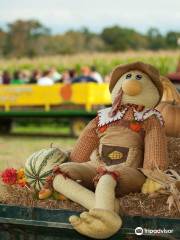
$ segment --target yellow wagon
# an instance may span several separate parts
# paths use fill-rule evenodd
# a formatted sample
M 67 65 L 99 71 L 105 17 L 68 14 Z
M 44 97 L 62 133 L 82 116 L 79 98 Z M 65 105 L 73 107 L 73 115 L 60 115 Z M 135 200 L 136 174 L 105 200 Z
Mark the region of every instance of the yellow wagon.
M 51 86 L 25 85 L 0 85 L 0 127 L 1 131 L 10 131 L 11 124 L 14 119 L 21 118 L 64 118 L 68 119 L 71 125 L 72 134 L 76 136 L 80 134 L 80 132 L 85 125 L 87 121 L 94 117 L 98 109 L 105 105 L 110 104 L 110 96 L 108 88 L 108 84 L 84 83 L 79 83 L 75 84 L 55 84 Z

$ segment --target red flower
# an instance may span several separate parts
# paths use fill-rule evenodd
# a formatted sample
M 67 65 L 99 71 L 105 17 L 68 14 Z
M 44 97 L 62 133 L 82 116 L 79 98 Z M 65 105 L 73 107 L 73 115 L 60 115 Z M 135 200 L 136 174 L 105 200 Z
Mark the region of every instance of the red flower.
M 2 180 L 5 184 L 12 185 L 16 183 L 17 179 L 17 170 L 13 168 L 9 168 L 7 169 L 1 173 L 1 176 Z

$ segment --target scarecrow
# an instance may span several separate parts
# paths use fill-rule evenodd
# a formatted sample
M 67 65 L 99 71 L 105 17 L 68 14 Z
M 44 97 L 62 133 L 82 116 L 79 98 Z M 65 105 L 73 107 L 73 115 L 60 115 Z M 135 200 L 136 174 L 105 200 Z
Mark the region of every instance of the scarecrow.
M 149 169 L 153 170 L 156 166 L 164 171 L 167 167 L 168 163 L 166 144 L 166 139 L 163 126 L 163 120 L 161 115 L 158 111 L 154 109 L 161 100 L 163 90 L 158 72 L 153 66 L 140 62 L 136 62 L 130 64 L 118 66 L 112 73 L 109 87 L 112 99 L 112 107 L 104 109 L 99 111 L 97 117 L 89 123 L 82 133 L 70 155 L 71 162 L 61 164 L 59 170 L 53 181 L 53 185 L 54 189 L 90 211 L 82 212 L 80 216 L 70 216 L 70 221 L 75 230 L 82 234 L 93 238 L 100 239 L 108 238 L 117 232 L 120 228 L 122 224 L 117 197 L 133 192 L 139 192 L 144 184 L 147 180 L 139 168 Z M 95 150 L 95 152 L 90 162 L 90 157 Z
M 130 64 L 117 66 L 113 72 L 112 71 L 109 87 L 112 99 L 112 107 L 106 108 L 98 112 L 97 117 L 90 122 L 83 131 L 69 157 L 69 162 L 63 163 L 56 169 L 52 184 L 54 189 L 68 198 L 88 209 L 79 216 L 71 216 L 69 220 L 75 230 L 84 235 L 90 237 L 97 239 L 104 239 L 113 235 L 121 228 L 122 222 L 119 203 L 117 198 L 132 192 L 140 192 L 143 185 L 152 183 L 152 181 L 148 181 L 140 169 L 152 170 L 157 167 L 162 170 L 167 169 L 168 161 L 166 143 L 166 139 L 163 124 L 163 120 L 161 115 L 155 108 L 161 99 L 163 90 L 158 71 L 153 66 L 140 62 L 136 62 Z

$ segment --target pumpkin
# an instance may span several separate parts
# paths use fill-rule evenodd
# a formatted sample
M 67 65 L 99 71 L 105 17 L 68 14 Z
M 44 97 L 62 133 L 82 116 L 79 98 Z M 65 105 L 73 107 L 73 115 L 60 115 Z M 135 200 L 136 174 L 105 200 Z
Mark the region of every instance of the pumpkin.
M 41 190 L 46 181 L 46 179 L 50 174 L 51 176 L 52 171 L 55 166 L 60 164 L 64 162 L 67 158 L 67 154 L 59 149 L 57 148 L 51 148 L 47 149 L 43 149 L 39 151 L 34 153 L 26 160 L 25 167 L 25 177 L 27 182 L 30 186 L 31 187 L 37 191 Z
M 162 102 L 155 108 L 159 111 L 160 111 L 164 119 L 165 123 L 165 128 L 167 136 L 176 137 L 180 137 L 180 104 L 179 104 L 174 101 L 175 102 Z
M 176 88 L 171 81 L 167 78 L 162 76 L 161 79 L 161 81 L 163 85 L 163 95 L 161 101 L 173 101 L 171 102 L 176 101 L 178 103 L 180 103 L 180 95 Z

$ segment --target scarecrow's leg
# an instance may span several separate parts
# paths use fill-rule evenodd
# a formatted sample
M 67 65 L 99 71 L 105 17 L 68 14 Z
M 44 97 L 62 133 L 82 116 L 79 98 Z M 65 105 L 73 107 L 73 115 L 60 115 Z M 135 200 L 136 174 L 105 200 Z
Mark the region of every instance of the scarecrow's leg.
M 115 211 L 115 193 L 116 181 L 111 175 L 107 174 L 101 177 L 97 185 L 95 193 L 96 200 L 95 203 L 95 208 L 99 208 L 112 211 Z
M 74 216 L 70 216 L 70 221 L 73 226 L 76 230 L 82 234 L 93 238 L 100 239 L 108 238 L 109 237 L 116 233 L 120 228 L 122 224 L 121 218 L 120 217 L 115 211 L 115 193 L 116 181 L 110 174 L 106 174 L 101 177 L 97 185 L 95 195 L 95 207 L 88 212 L 85 212 L 80 215 L 80 217 Z
M 94 193 L 94 192 L 90 190 L 94 190 L 93 179 L 96 174 L 96 169 L 89 164 L 87 163 L 75 163 L 71 162 L 69 163 L 65 163 L 61 165 L 60 166 L 60 170 L 63 174 L 59 174 L 54 178 L 53 182 L 53 186 L 55 190 L 63 194 L 64 196 L 73 201 L 88 209 L 90 209 L 94 207 L 95 202 Z
M 94 193 L 76 182 L 69 178 L 66 178 L 62 175 L 60 174 L 56 176 L 53 182 L 53 186 L 55 190 L 62 194 L 69 199 L 79 204 L 84 207 L 84 208 L 89 209 L 93 208 L 95 204 L 95 200 Z
M 65 177 L 61 174 L 58 174 L 55 178 L 53 182 L 53 186 L 55 190 L 67 197 L 69 199 L 79 204 L 89 210 L 95 207 L 95 195 L 93 191 L 89 190 L 94 188 L 93 179 L 96 173 L 96 170 L 87 163 L 88 164 L 69 163 L 65 163 L 60 166 L 61 171 L 70 176 L 72 178 Z M 119 212 L 119 200 L 115 199 L 115 209 L 118 214 Z

